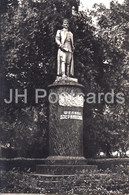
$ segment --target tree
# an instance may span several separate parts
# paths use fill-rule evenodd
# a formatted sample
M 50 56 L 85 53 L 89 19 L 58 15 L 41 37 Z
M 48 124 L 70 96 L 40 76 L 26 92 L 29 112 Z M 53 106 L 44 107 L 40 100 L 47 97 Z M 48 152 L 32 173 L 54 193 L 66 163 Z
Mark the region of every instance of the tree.
M 128 130 L 129 121 L 128 118 L 128 110 L 129 106 L 128 97 L 128 78 L 127 74 L 128 66 L 127 67 L 128 61 L 128 52 L 126 40 L 127 40 L 128 19 L 127 2 L 123 5 L 117 3 L 111 2 L 111 8 L 107 9 L 101 5 L 95 5 L 95 10 L 90 13 L 96 20 L 96 26 L 94 34 L 97 40 L 101 42 L 101 46 L 103 49 L 103 63 L 101 64 L 103 71 L 101 81 L 103 81 L 103 89 L 105 93 L 111 91 L 112 88 L 116 94 L 120 92 L 124 93 L 125 101 L 121 104 L 118 103 L 115 98 L 114 104 L 110 105 L 106 102 L 104 102 L 101 114 L 97 109 L 93 109 L 93 117 L 88 124 L 89 124 L 90 128 L 89 132 L 91 132 L 92 137 L 96 140 L 98 148 L 103 151 L 109 156 L 112 151 L 117 150 L 121 150 L 124 152 L 129 148 L 128 135 L 129 137 Z M 90 125 L 90 124 L 94 123 L 94 125 Z
M 7 97 L 8 95 L 9 89 L 13 89 L 13 91 L 18 88 L 19 93 L 23 93 L 24 88 L 28 90 L 28 101 L 25 105 L 22 98 L 17 105 L 14 101 L 9 105 L 3 105 L 3 98 L 1 105 L 3 108 L 4 114 L 5 112 L 8 117 L 3 118 L 1 115 L 1 123 L 2 127 L 1 132 L 5 131 L 9 136 L 3 136 L 7 138 L 6 142 L 11 144 L 13 141 L 13 146 L 15 146 L 18 151 L 18 155 L 26 156 L 28 152 L 26 145 L 31 151 L 35 144 L 39 148 L 43 148 L 45 144 L 44 143 L 46 139 L 47 133 L 47 119 L 46 121 L 47 113 L 46 108 L 48 108 L 48 104 L 47 99 L 42 100 L 38 105 L 35 104 L 35 100 L 34 95 L 36 88 L 43 88 L 47 90 L 48 85 L 55 79 L 55 75 L 57 75 L 52 73 L 56 71 L 56 54 L 55 50 L 56 46 L 54 39 L 57 28 L 61 23 L 62 18 L 67 15 L 71 15 L 71 11 L 72 1 L 69 2 L 65 1 L 60 1 L 46 2 L 43 4 L 37 5 L 28 0 L 29 1 L 23 1 L 17 8 L 9 2 L 7 13 L 2 15 L 2 25 L 3 29 L 2 34 L 2 46 L 4 58 L 3 64 L 3 70 L 1 74 L 4 79 L 6 89 L 4 93 L 3 97 Z M 35 123 L 33 116 L 37 112 L 37 122 Z M 60 13 L 62 13 L 61 19 L 60 17 Z M 11 136 L 9 132 L 13 132 Z M 30 109 L 32 113 L 30 116 Z M 67 6 L 70 9 L 66 9 Z

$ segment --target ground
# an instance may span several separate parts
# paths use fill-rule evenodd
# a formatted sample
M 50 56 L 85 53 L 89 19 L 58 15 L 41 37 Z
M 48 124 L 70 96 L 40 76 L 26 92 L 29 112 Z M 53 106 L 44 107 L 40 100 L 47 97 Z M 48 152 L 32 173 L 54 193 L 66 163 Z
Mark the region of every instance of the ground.
M 19 171 L 14 168 L 14 169 L 7 172 L 1 172 L 0 177 L 0 192 L 3 193 L 33 193 L 56 194 L 87 194 L 85 195 L 91 194 L 95 194 L 93 195 L 100 194 L 108 195 L 110 194 L 114 195 L 115 194 L 128 194 L 129 192 L 129 167 L 127 164 L 126 166 L 120 165 L 116 165 L 113 170 L 109 169 L 104 170 L 100 169 L 96 170 L 88 171 L 85 170 L 80 173 L 76 173 L 73 175 L 68 175 L 62 176 L 58 175 L 54 176 L 50 175 L 39 175 L 34 172 L 31 172 L 29 169 L 23 172 Z

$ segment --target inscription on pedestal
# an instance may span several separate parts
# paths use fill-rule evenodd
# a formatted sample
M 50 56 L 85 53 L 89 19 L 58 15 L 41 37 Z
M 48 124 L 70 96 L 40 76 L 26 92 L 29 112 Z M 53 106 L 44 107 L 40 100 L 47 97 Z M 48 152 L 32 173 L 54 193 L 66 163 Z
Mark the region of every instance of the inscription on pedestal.
M 81 112 L 69 111 L 64 111 L 62 115 L 60 115 L 60 119 L 70 119 L 83 120 L 83 118 Z

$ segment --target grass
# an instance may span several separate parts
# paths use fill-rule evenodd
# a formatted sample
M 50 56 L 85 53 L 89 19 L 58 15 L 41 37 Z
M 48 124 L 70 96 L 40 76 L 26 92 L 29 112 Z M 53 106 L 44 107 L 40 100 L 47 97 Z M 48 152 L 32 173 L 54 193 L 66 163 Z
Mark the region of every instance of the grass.
M 116 165 L 113 170 L 108 169 L 104 170 L 99 169 L 99 170 L 90 171 L 84 170 L 80 173 L 75 173 L 75 175 L 74 176 L 62 177 L 45 177 L 38 175 L 34 175 L 34 172 L 30 172 L 29 170 L 25 172 L 21 172 L 15 169 L 15 168 L 12 170 L 7 172 L 1 173 L 0 178 L 0 192 L 3 193 L 42 193 L 49 194 L 47 193 L 60 194 L 84 194 L 88 195 L 104 194 L 102 195 L 110 194 L 114 195 L 115 194 L 119 194 L 123 195 L 129 193 L 129 168 L 127 164 L 126 166 L 120 165 Z

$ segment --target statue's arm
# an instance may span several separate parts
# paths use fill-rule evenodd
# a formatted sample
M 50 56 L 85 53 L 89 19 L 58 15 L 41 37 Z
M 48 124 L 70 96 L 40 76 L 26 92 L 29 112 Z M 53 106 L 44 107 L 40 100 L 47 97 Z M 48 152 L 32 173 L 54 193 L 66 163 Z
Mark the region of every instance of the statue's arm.
M 60 47 L 61 45 L 61 33 L 59 29 L 56 34 L 55 40 L 58 46 Z

